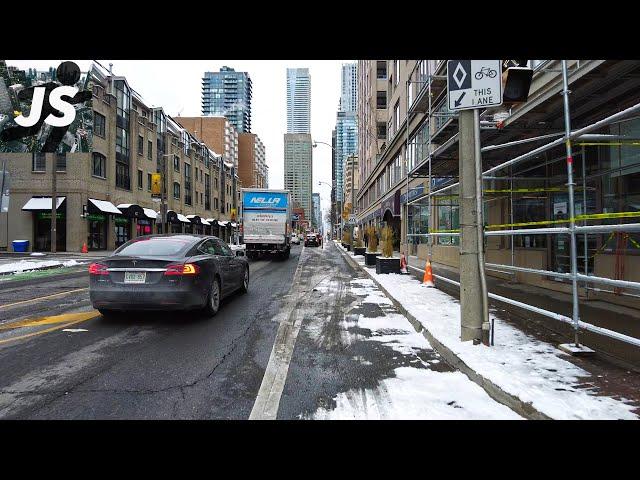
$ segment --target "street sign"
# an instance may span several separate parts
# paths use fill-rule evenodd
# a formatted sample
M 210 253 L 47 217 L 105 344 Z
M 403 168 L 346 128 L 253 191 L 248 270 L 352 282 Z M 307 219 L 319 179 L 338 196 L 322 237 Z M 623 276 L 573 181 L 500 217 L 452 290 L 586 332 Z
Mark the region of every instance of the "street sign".
M 459 110 L 483 108 L 502 105 L 502 66 L 500 60 L 447 60 L 447 78 L 448 106 L 450 110 Z
M 162 182 L 161 175 L 160 173 L 153 173 L 151 174 L 152 178 L 152 195 L 161 195 L 161 191 L 162 187 L 161 182 Z

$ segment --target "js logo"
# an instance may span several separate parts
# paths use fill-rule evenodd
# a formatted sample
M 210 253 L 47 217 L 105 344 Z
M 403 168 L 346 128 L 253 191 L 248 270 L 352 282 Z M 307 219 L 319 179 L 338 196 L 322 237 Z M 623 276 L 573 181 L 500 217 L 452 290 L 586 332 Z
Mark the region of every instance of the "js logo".
M 38 134 L 44 122 L 54 127 L 49 135 L 42 149 L 43 152 L 55 152 L 68 127 L 75 119 L 76 111 L 73 105 L 85 102 L 91 99 L 91 91 L 80 91 L 75 85 L 80 79 L 80 68 L 73 62 L 62 62 L 57 70 L 57 78 L 60 84 L 52 81 L 41 85 L 27 88 L 21 91 L 18 96 L 19 100 L 27 102 L 31 98 L 31 108 L 28 116 L 19 115 L 14 119 L 18 127 L 10 128 L 2 132 L 0 138 L 5 141 L 10 141 Z

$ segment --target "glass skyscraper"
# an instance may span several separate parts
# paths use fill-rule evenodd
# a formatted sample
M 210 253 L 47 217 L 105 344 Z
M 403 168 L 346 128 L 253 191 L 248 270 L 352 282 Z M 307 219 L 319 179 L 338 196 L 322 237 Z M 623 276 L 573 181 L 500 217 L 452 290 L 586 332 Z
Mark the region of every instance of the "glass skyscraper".
M 310 134 L 310 116 L 311 80 L 308 68 L 287 68 L 287 133 L 297 133 Z
M 237 72 L 232 68 L 225 66 L 218 72 L 205 72 L 202 81 L 202 115 L 207 116 L 223 116 L 227 118 L 239 133 L 251 133 L 251 112 L 252 82 L 247 72 Z
M 358 153 L 357 116 L 356 117 L 357 99 L 357 65 L 353 63 L 342 65 L 341 74 L 341 93 L 335 131 L 336 131 L 336 153 L 334 159 L 335 164 L 333 170 L 335 173 L 334 181 L 336 190 L 336 201 L 343 202 L 344 176 L 344 166 L 346 158 L 350 155 Z

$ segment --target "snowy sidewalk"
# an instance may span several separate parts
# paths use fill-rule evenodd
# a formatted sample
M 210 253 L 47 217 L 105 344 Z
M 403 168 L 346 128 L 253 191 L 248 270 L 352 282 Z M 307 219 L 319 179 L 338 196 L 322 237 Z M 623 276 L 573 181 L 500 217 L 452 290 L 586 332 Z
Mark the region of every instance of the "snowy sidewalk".
M 418 322 L 445 349 L 452 353 L 459 363 L 471 371 L 471 377 L 490 391 L 495 386 L 506 395 L 532 407 L 534 411 L 532 418 L 573 419 L 637 419 L 636 408 L 625 399 L 617 399 L 601 395 L 596 387 L 586 388 L 582 386 L 591 374 L 565 359 L 569 356 L 552 345 L 532 338 L 493 314 L 496 327 L 495 346 L 489 347 L 460 341 L 460 311 L 459 302 L 449 295 L 437 289 L 425 287 L 411 275 L 377 275 L 374 268 L 364 267 L 364 257 L 356 257 L 336 243 L 336 247 L 375 281 Z

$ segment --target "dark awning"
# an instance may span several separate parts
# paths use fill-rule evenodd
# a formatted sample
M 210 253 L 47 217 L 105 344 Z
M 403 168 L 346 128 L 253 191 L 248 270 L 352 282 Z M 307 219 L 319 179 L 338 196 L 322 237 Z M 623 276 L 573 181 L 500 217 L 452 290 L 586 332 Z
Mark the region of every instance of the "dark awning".
M 125 217 L 132 218 L 147 218 L 142 207 L 136 204 L 121 204 L 116 207 L 123 212 L 122 213 Z

